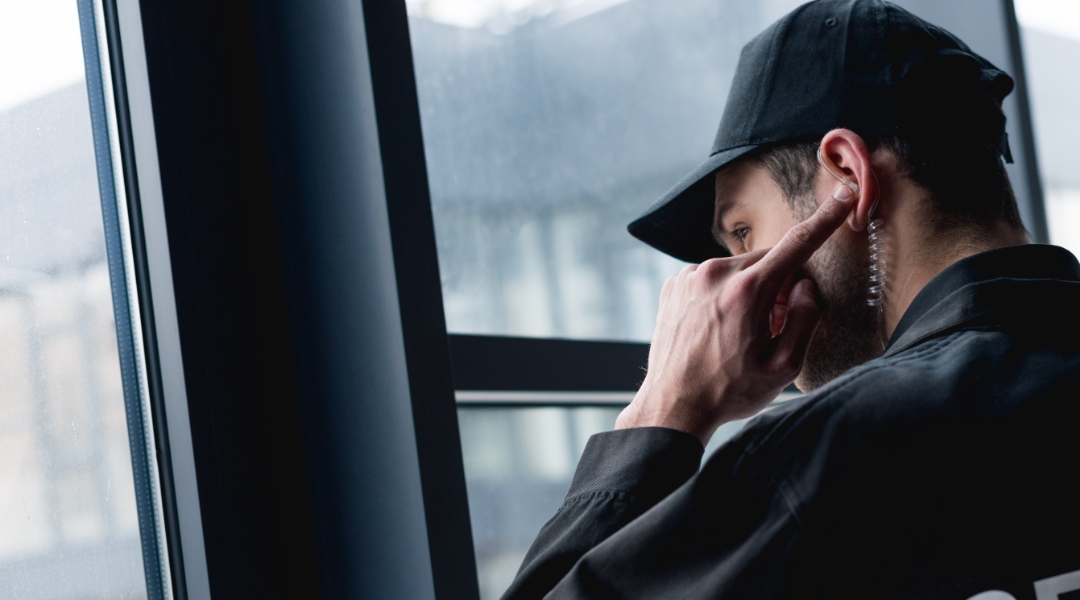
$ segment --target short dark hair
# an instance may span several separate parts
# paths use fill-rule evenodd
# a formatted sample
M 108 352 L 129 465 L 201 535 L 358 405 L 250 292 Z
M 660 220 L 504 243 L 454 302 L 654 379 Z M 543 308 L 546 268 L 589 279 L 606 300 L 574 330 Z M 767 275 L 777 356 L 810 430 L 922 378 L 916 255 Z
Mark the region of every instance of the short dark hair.
M 885 148 L 896 157 L 901 172 L 928 192 L 934 221 L 931 225 L 939 232 L 958 229 L 977 232 L 999 219 L 1018 229 L 1023 229 L 1015 195 L 1003 162 L 999 146 L 995 144 L 954 144 L 918 142 L 900 136 L 879 136 L 866 139 L 869 149 Z M 752 158 L 764 166 L 799 216 L 800 207 L 795 205 L 799 199 L 808 197 L 812 192 L 819 165 L 816 157 L 819 141 L 802 141 L 774 146 L 759 152 Z

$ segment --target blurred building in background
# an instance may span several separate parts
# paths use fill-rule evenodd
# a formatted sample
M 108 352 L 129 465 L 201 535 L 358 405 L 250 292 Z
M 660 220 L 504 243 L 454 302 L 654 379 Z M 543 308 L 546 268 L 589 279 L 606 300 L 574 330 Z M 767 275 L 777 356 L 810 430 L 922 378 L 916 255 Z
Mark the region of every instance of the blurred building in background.
M 86 86 L 80 82 L 0 111 L 0 502 L 0 596 L 7 598 L 48 598 L 93 599 L 146 597 L 142 557 L 108 268 Z

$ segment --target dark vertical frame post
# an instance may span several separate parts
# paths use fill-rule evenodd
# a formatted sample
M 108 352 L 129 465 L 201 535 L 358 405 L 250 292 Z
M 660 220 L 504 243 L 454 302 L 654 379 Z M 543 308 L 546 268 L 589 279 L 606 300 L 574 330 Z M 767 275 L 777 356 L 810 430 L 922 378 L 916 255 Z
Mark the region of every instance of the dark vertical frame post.
M 475 598 L 479 596 L 461 450 L 438 265 L 436 243 L 405 1 L 365 0 L 364 9 L 383 168 L 401 307 L 414 415 L 436 594 L 438 598 Z
M 1035 243 L 1049 243 L 1049 237 L 1044 198 L 1037 158 L 1034 127 L 1031 112 L 1030 96 L 1027 84 L 1020 30 L 1015 11 L 1014 0 L 1001 0 L 1001 6 L 1004 12 L 1010 56 L 1012 61 L 1011 68 L 1015 83 L 1015 92 L 1019 106 L 1020 120 L 1019 124 L 1022 135 L 1020 142 L 1020 151 L 1024 153 L 1026 159 L 1028 192 L 1030 199 L 1031 235 Z
M 348 0 L 239 2 L 140 0 L 156 139 L 210 591 L 226 598 L 297 597 L 476 598 L 477 586 L 416 98 L 403 2 L 365 4 Z
M 207 0 L 139 0 L 149 89 L 174 296 L 206 563 L 207 585 L 212 598 L 306 598 L 319 596 L 319 560 L 312 532 L 312 516 L 301 421 L 290 342 L 286 296 L 263 121 L 250 6 L 246 2 Z
M 252 7 L 264 116 L 291 324 L 293 355 L 306 434 L 307 461 L 322 590 L 328 597 L 477 598 L 478 592 L 426 173 L 404 2 L 309 1 L 261 3 Z

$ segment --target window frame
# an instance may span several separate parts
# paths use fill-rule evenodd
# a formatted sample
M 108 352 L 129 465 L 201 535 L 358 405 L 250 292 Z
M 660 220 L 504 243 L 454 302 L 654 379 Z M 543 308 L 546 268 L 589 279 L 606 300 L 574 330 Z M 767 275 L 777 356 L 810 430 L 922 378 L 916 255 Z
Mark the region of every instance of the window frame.
M 119 153 L 123 173 L 135 289 L 139 310 L 149 400 L 158 461 L 160 489 L 172 598 L 209 598 L 204 543 L 185 386 L 163 204 L 139 0 L 101 0 L 116 114 Z
M 111 0 L 77 0 L 86 79 L 109 276 L 135 492 L 146 593 L 151 600 L 169 598 L 183 592 L 183 562 L 170 557 L 179 542 L 175 529 L 172 470 L 168 439 L 163 420 L 152 307 L 147 298 L 148 287 L 138 191 L 132 150 L 126 84 L 115 7 Z
M 1017 124 L 1020 132 L 1019 149 L 1025 160 L 1026 189 L 1028 201 L 1029 228 L 1033 243 L 1050 244 L 1045 204 L 1045 199 L 1035 142 L 1034 125 L 1031 113 L 1031 104 L 1020 32 L 1020 27 L 1016 13 L 1014 0 L 1000 0 L 1004 16 L 1011 72 L 1015 82 L 1015 93 L 1018 106 L 1019 119 Z

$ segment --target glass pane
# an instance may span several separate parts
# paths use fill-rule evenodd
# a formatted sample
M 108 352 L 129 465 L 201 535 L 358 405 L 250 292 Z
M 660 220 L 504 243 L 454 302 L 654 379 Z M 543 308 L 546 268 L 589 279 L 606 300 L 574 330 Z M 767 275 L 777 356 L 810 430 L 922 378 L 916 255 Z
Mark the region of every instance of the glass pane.
M 511 582 L 529 547 L 542 526 L 556 511 L 568 490 L 579 457 L 590 434 L 612 429 L 621 408 L 460 408 L 458 412 L 473 535 L 482 600 L 499 598 Z
M 451 332 L 648 341 L 651 335 L 660 287 L 681 265 L 631 238 L 624 227 L 708 155 L 742 44 L 800 1 L 682 0 L 409 0 L 410 24 L 448 327 Z
M 1045 196 L 1047 217 L 1051 242 L 1065 247 L 1080 255 L 1080 168 L 1080 147 L 1076 144 L 1080 136 L 1080 78 L 1076 77 L 1080 69 L 1080 3 L 1070 0 L 1016 0 L 1015 4 L 1022 31 L 1022 37 L 1035 132 L 1036 145 Z
M 72 0 L 37 0 L 26 2 L 0 0 L 0 190 L 0 424 L 0 595 L 6 598 L 145 598 L 146 591 L 108 268 L 77 9 Z
M 552 517 L 567 493 L 578 461 L 589 437 L 598 432 L 611 430 L 622 407 L 590 407 L 498 408 L 471 407 L 459 408 L 458 412 L 471 520 L 482 600 L 498 599 L 513 579 L 529 547 L 546 521 Z M 717 431 L 706 450 L 708 456 L 744 426 L 745 420 L 725 424 Z

